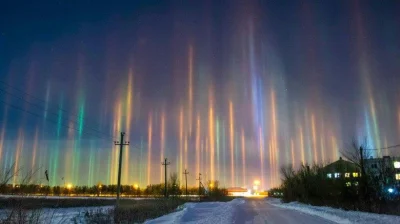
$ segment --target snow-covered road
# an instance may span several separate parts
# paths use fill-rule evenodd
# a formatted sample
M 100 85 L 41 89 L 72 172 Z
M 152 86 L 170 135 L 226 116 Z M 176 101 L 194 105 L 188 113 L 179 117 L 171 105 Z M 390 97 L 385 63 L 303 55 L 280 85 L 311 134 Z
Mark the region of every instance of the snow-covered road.
M 277 224 L 322 224 L 326 223 L 349 224 L 388 224 L 400 223 L 400 216 L 387 215 L 353 211 L 346 211 L 328 207 L 314 206 L 303 204 L 297 202 L 287 203 L 281 203 L 279 199 L 269 198 L 243 198 L 239 199 L 235 199 L 229 202 L 214 202 L 192 203 L 186 203 L 181 210 L 161 217 L 156 219 L 147 221 L 148 224 L 170 223 L 201 224 L 230 224 L 234 223 L 239 224 L 256 224 L 260 223 Z
M 336 223 L 320 217 L 307 214 L 294 210 L 283 208 L 278 207 L 268 203 L 266 203 L 265 199 L 246 199 L 245 202 L 237 206 L 233 220 L 233 223 L 254 224 L 262 223 L 275 224 L 291 223 L 302 224 L 307 224 Z
M 307 224 L 336 223 L 326 219 L 316 216 L 300 212 L 292 209 L 280 208 L 274 205 L 270 204 L 263 198 L 250 198 L 248 199 L 235 199 L 230 202 L 215 202 L 193 203 L 186 203 L 185 208 L 177 212 L 169 214 L 153 220 L 148 220 L 147 224 L 171 223 L 216 224 L 229 224 L 233 223 L 242 224 L 259 224 L 257 223 L 279 224 L 290 223 Z

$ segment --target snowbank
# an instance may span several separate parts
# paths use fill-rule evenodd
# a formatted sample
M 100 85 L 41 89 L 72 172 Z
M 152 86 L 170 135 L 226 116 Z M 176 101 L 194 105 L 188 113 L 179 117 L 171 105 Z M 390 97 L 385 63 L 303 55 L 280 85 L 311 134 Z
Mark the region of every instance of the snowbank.
M 184 223 L 209 224 L 214 224 L 218 223 L 221 224 L 225 224 L 232 223 L 235 209 L 235 206 L 244 203 L 244 199 L 235 199 L 229 202 L 213 202 L 191 203 L 185 203 L 182 209 L 176 212 L 165 215 L 156 219 L 146 221 L 145 223 L 149 224 L 168 223 Z
M 113 206 L 100 206 L 98 207 L 83 207 L 61 208 L 46 208 L 26 211 L 29 218 L 30 217 L 39 217 L 40 224 L 41 223 L 57 224 L 62 223 L 66 224 L 73 223 L 84 223 L 84 216 L 85 212 L 89 211 L 93 211 L 100 212 L 106 214 L 108 210 L 113 209 Z M 6 219 L 10 214 L 12 210 L 5 209 L 0 209 L 0 219 Z
M 345 211 L 345 210 L 322 206 L 315 206 L 303 204 L 298 202 L 284 203 L 280 202 L 280 199 L 267 199 L 266 203 L 282 208 L 290 209 L 299 211 L 303 213 L 321 217 L 329 220 L 333 222 L 342 224 L 357 223 L 367 224 L 369 223 L 373 224 L 400 223 L 400 216 L 387 215 L 370 213 L 365 212 L 351 211 Z

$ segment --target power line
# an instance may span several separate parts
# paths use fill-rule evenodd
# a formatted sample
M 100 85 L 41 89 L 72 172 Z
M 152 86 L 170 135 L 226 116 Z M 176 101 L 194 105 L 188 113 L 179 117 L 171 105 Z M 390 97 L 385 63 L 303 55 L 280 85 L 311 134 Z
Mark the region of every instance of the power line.
M 20 98 L 23 101 L 40 109 L 43 109 L 44 112 L 47 112 L 55 116 L 59 116 L 58 114 L 47 109 L 40 108 L 40 106 L 27 100 L 24 98 Z M 9 95 L 19 98 L 18 96 L 15 95 L 6 91 L 5 90 L 0 88 L 0 92 L 3 92 Z M 74 123 L 75 124 L 80 124 L 77 121 L 66 118 L 63 119 L 63 120 L 68 122 L 70 121 Z M 88 128 L 93 130 L 94 131 L 98 132 L 100 134 L 104 134 L 97 130 L 86 126 Z M 101 138 L 100 136 L 99 138 Z
M 9 88 L 11 88 L 15 90 L 36 100 L 40 101 L 46 105 L 47 104 L 51 105 L 49 101 L 40 98 L 31 94 L 12 85 L 4 81 L 0 80 L 0 84 L 1 83 Z M 57 105 L 57 110 L 59 110 L 65 112 L 68 116 L 69 117 L 74 117 L 74 120 L 73 120 L 66 118 L 63 120 L 67 119 L 77 124 L 76 119 L 81 119 L 80 115 L 73 112 L 68 111 Z M 110 137 L 114 139 L 118 139 L 118 135 L 108 134 L 100 131 L 85 124 L 83 126 L 105 136 Z M 22 97 L 17 96 L 3 89 L 0 89 L 0 91 L 6 92 L 5 93 L 13 96 L 19 98 L 24 101 L 37 107 L 41 107 L 37 104 L 33 103 L 27 100 Z M 50 111 L 50 109 L 44 109 L 47 107 L 42 105 L 42 109 L 45 111 Z M 140 147 L 136 145 L 133 145 L 133 148 L 140 149 Z M 54 112 L 50 112 L 54 115 L 58 116 L 58 114 Z M 72 114 L 72 116 L 70 115 L 68 114 Z
M 2 103 L 9 107 L 13 108 L 37 117 L 40 118 L 42 118 L 42 116 L 33 112 L 30 111 L 14 105 L 6 102 L 2 100 L 0 100 L 0 103 Z M 70 126 L 61 123 L 61 124 L 69 129 L 71 129 L 79 132 L 79 130 Z M 46 119 L 46 121 L 49 121 L 55 124 L 58 124 L 58 122 L 50 119 Z M 92 134 L 92 133 L 83 132 L 83 133 L 88 134 L 94 135 Z M 99 137 L 97 138 L 105 139 L 95 135 L 93 136 Z
M 398 148 L 400 147 L 400 144 L 396 144 L 398 145 L 394 145 L 386 147 L 380 148 L 370 149 L 366 149 L 364 150 L 376 151 L 389 149 Z
M 20 89 L 9 84 L 5 82 L 0 80 L 0 84 L 1 83 L 7 86 L 8 87 L 13 89 L 19 92 L 21 92 L 26 95 L 32 97 L 32 98 L 42 102 L 46 104 L 50 104 L 50 102 L 42 99 L 31 94 L 25 91 L 21 90 Z M 63 111 L 68 113 L 68 111 L 65 110 L 59 106 L 57 106 L 58 108 L 59 109 Z M 70 113 L 74 115 L 75 116 L 79 117 L 79 115 L 73 112 L 69 112 Z
M 24 98 L 24 96 L 19 96 L 1 88 L 0 87 L 0 91 L 4 92 L 6 94 L 13 96 L 22 100 L 27 103 L 32 105 L 44 111 L 54 115 L 54 116 L 58 116 L 57 112 L 53 112 L 49 109 L 46 109 L 46 106 L 37 104 L 30 101 Z M 1 83 L 9 88 L 13 89 L 23 94 L 41 102 L 45 104 L 46 105 L 47 104 L 51 105 L 50 102 L 33 95 L 10 84 L 4 81 L 0 80 L 0 84 Z M 75 119 L 64 118 L 63 120 L 71 121 L 75 123 L 75 125 L 79 123 L 75 120 L 81 118 L 79 115 L 73 112 L 68 111 L 57 105 L 57 109 L 66 113 L 68 117 L 74 117 Z M 93 131 L 98 133 L 99 135 L 103 135 L 107 137 L 110 137 L 114 139 L 118 139 L 117 135 L 108 134 L 100 131 L 96 129 L 84 124 L 83 126 Z M 37 117 L 42 118 L 42 116 L 29 111 L 14 105 L 1 101 L 2 102 L 16 109 L 21 110 L 32 115 Z M 141 149 L 141 147 L 136 144 L 135 145 L 131 145 L 131 147 L 137 149 Z M 62 125 L 64 126 L 74 130 L 79 131 L 79 130 L 71 127 L 67 125 Z M 101 139 L 106 139 L 100 136 L 95 136 Z M 58 124 L 58 122 L 50 121 L 56 124 Z M 72 116 L 70 115 L 68 114 L 72 114 Z
M 0 89 L 0 91 L 2 91 L 7 94 L 13 96 L 22 100 L 34 106 L 52 114 L 56 116 L 58 116 L 58 114 L 56 113 L 51 111 L 50 109 L 46 109 L 46 106 L 41 105 L 41 106 L 26 99 L 22 96 L 18 96 L 3 89 Z M 13 89 L 36 100 L 43 102 L 45 104 L 50 104 L 50 102 L 42 99 L 24 91 L 17 88 L 5 82 L 0 80 L 0 82 L 8 87 Z M 66 118 L 63 120 L 67 119 L 72 122 L 77 123 L 76 119 L 81 119 L 81 116 L 73 112 L 70 112 L 66 110 L 59 106 L 57 106 L 58 110 L 62 111 L 66 113 L 68 117 L 74 117 L 74 120 L 68 119 L 70 118 Z M 116 138 L 116 136 L 109 135 L 87 125 L 82 125 L 85 127 L 108 137 Z M 70 116 L 69 114 L 70 113 L 74 116 Z
M 30 111 L 20 107 L 6 102 L 0 99 L 0 103 L 2 103 L 9 107 L 19 110 L 23 112 L 39 118 L 43 118 L 41 117 L 43 116 L 36 113 Z M 84 132 L 84 131 L 81 133 L 92 135 L 100 139 L 108 140 L 108 139 L 95 134 L 90 132 Z M 69 129 L 75 130 L 75 131 L 79 132 L 80 130 L 70 126 L 66 124 L 61 123 L 61 125 Z M 58 125 L 58 122 L 51 119 L 46 119 L 46 121 L 48 121 L 57 125 Z M 135 144 L 136 145 L 132 145 L 132 148 L 139 149 L 141 149 L 141 147 Z M 0 90 L 1 92 L 1 88 Z

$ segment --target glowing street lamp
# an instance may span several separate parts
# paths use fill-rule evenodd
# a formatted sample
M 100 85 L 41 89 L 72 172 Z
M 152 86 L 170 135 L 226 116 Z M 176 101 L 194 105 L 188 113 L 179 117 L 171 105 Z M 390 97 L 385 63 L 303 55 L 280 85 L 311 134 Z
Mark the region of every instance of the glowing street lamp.
M 396 169 L 400 168 L 400 162 L 399 161 L 395 161 L 394 164 L 394 168 L 396 168 Z
M 139 185 L 137 184 L 135 184 L 133 185 L 134 189 L 138 189 L 139 187 Z
M 67 185 L 67 189 L 70 190 L 72 189 L 72 184 L 68 183 Z
M 259 186 L 260 185 L 260 181 L 259 180 L 255 180 L 254 183 L 254 185 Z

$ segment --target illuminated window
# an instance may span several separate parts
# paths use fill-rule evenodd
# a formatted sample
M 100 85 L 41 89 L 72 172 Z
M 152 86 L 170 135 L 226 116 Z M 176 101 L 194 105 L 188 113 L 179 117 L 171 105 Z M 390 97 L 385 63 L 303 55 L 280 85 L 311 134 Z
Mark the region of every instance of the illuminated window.
M 335 173 L 334 176 L 336 178 L 340 178 L 340 173 Z
M 395 174 L 395 178 L 396 180 L 400 180 L 400 173 L 396 173 L 398 174 Z
M 353 175 L 353 177 L 358 177 L 359 176 L 357 172 L 354 172 Z
M 332 174 L 330 173 L 328 173 L 327 176 L 328 178 L 332 178 Z
M 395 161 L 394 164 L 394 168 L 400 168 L 400 162 L 399 161 Z
M 351 182 L 346 182 L 346 186 L 349 187 L 351 186 Z
M 350 177 L 350 173 L 345 173 L 345 177 L 348 178 Z

